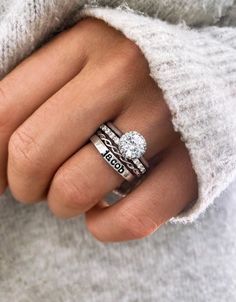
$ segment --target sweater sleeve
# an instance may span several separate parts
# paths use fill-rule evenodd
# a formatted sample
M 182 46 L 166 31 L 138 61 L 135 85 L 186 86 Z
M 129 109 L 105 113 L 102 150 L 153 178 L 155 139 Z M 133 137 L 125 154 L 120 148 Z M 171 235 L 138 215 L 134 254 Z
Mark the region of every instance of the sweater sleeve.
M 158 84 L 162 90 L 166 102 L 172 114 L 172 120 L 175 130 L 179 132 L 189 152 L 193 166 L 198 178 L 198 200 L 189 208 L 171 221 L 185 223 L 194 221 L 232 181 L 236 174 L 236 47 L 236 29 L 231 27 L 208 27 L 200 29 L 191 29 L 184 25 L 172 25 L 162 21 L 121 9 L 101 8 L 86 8 L 80 12 L 80 18 L 87 16 L 92 16 L 103 20 L 115 28 L 123 32 L 126 37 L 134 41 L 141 49 L 149 63 L 151 76 Z
M 235 0 L 165 0 L 104 0 L 88 0 L 84 3 L 93 3 L 95 5 L 104 6 L 108 6 L 114 8 L 121 6 L 126 6 L 136 11 L 138 11 L 146 15 L 166 21 L 170 23 L 176 24 L 182 20 L 183 21 L 190 26 L 209 25 L 213 25 L 226 22 L 229 24 L 233 21 L 233 14 L 231 15 L 234 5 Z

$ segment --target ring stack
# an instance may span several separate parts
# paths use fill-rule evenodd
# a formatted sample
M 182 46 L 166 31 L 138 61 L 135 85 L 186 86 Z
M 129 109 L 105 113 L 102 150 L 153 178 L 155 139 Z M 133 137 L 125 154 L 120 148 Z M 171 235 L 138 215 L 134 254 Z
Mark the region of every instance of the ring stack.
M 124 164 L 121 163 L 121 162 L 112 152 L 107 146 L 103 139 L 100 136 L 99 138 L 99 134 L 97 133 L 90 138 L 91 141 L 99 152 L 103 157 L 108 164 L 118 173 L 126 180 L 131 182 L 134 178 L 134 175 L 126 168 Z
M 90 139 L 98 151 L 103 157 L 106 162 L 118 173 L 127 181 L 132 182 L 135 178 L 139 178 L 147 172 L 149 166 L 148 163 L 143 156 L 147 148 L 147 144 L 145 138 L 139 133 L 135 131 L 131 131 L 123 134 L 122 132 L 111 123 L 102 124 L 96 132 Z

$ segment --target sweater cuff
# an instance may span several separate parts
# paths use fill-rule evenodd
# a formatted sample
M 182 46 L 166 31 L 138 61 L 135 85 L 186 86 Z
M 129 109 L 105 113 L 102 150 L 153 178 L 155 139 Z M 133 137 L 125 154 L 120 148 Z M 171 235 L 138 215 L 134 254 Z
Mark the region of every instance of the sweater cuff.
M 179 132 L 189 152 L 193 167 L 198 179 L 198 199 L 192 207 L 170 220 L 174 222 L 180 222 L 185 223 L 194 221 L 214 200 L 228 185 L 236 175 L 236 141 L 235 137 L 236 127 L 235 109 L 236 79 L 236 30 L 232 28 L 212 28 L 201 30 L 190 29 L 184 25 L 172 25 L 162 21 L 120 9 L 98 8 L 85 8 L 80 13 L 80 18 L 87 16 L 95 17 L 103 20 L 124 34 L 128 38 L 138 45 L 149 63 L 150 75 L 162 90 L 166 102 L 171 112 L 174 129 Z

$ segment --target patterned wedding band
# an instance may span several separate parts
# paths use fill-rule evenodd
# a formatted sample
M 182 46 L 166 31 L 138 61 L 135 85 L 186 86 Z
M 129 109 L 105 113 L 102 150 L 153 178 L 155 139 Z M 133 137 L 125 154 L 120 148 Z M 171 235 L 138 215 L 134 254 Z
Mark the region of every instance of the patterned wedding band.
M 147 162 L 143 156 L 146 150 L 147 146 L 146 142 L 143 136 L 139 133 L 135 131 L 131 131 L 124 134 L 111 123 L 102 124 L 96 132 L 90 139 L 91 141 L 107 163 L 118 173 L 126 180 L 131 183 L 136 179 L 140 178 L 142 175 L 146 173 L 149 166 Z
M 121 161 L 132 174 L 134 174 L 138 177 L 142 176 L 140 171 L 133 163 L 122 156 L 117 145 L 115 143 L 111 136 L 110 136 L 106 133 L 99 130 L 96 133 L 109 150 Z
M 141 174 L 145 174 L 149 166 L 148 162 L 143 156 L 146 150 L 147 146 L 146 140 L 142 135 L 135 131 L 131 131 L 124 134 L 110 122 L 106 124 L 101 124 L 100 129 L 111 139 L 112 139 L 117 146 L 119 150 L 121 157 L 132 163 L 137 167 Z
M 131 182 L 133 181 L 135 176 L 128 170 L 125 166 L 111 151 L 100 138 L 97 134 L 94 134 L 90 139 L 90 140 L 107 163 L 118 173 L 126 180 L 129 182 Z

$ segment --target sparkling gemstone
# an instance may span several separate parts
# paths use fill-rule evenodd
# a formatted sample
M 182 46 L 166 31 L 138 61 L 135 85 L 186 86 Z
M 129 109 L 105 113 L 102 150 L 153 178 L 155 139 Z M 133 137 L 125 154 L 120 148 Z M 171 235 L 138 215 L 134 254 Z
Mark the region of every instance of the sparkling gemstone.
M 146 143 L 145 139 L 142 135 L 135 131 L 131 131 L 122 135 L 119 141 L 119 145 L 118 146 L 121 153 L 125 158 L 130 159 L 140 158 L 145 152 L 146 150 Z

